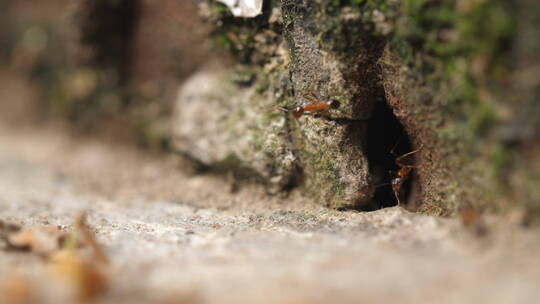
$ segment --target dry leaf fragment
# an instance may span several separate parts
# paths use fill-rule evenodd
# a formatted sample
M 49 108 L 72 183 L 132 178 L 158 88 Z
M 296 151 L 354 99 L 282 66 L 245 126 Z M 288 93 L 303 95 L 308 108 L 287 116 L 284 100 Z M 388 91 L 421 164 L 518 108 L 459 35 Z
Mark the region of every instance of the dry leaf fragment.
M 9 246 L 15 249 L 22 250 L 28 250 L 37 254 L 46 255 L 59 249 L 66 234 L 56 227 L 51 227 L 37 227 L 27 228 L 10 234 L 6 237 Z
M 27 251 L 45 256 L 48 268 L 47 276 L 51 276 L 52 281 L 48 284 L 60 284 L 60 290 L 65 290 L 69 299 L 73 299 L 73 303 L 93 300 L 106 291 L 108 287 L 108 278 L 107 273 L 108 259 L 93 232 L 86 222 L 86 214 L 78 216 L 69 234 L 62 232 L 59 228 L 50 226 L 42 227 L 22 228 L 0 222 L 0 239 L 4 240 L 9 248 Z M 10 280 L 6 286 L 11 290 L 9 294 L 5 292 L 0 284 L 0 303 L 34 303 L 30 297 L 35 293 L 41 297 L 42 295 L 35 287 L 22 280 Z M 10 296 L 6 301 L 2 296 Z
M 45 255 L 59 249 L 64 239 L 65 235 L 58 227 L 48 226 L 39 226 L 27 228 L 21 228 L 20 226 L 12 224 L 6 224 L 0 221 L 0 238 L 3 239 L 6 244 L 8 249 L 30 251 L 39 254 Z
M 4 281 L 0 285 L 0 303 L 24 304 L 29 303 L 35 303 L 34 289 L 31 281 L 28 277 L 21 274 L 12 274 Z
M 108 280 L 106 274 L 106 267 L 108 264 L 108 260 L 102 248 L 97 241 L 94 234 L 86 221 L 86 214 L 81 214 L 76 220 L 72 231 L 68 236 L 63 249 L 54 253 L 49 260 L 49 264 L 53 273 L 67 284 L 80 301 L 87 301 L 95 298 L 105 292 L 108 286 Z
M 77 217 L 75 225 L 76 230 L 79 234 L 78 240 L 80 238 L 81 244 L 79 245 L 90 247 L 95 259 L 98 263 L 108 264 L 108 259 L 103 250 L 101 246 L 97 241 L 94 234 L 91 230 L 86 221 L 86 214 L 82 214 Z
M 21 227 L 17 225 L 13 224 L 9 224 L 2 221 L 0 221 L 0 239 L 6 241 L 7 241 L 7 236 L 13 233 L 17 232 L 21 230 Z
M 108 281 L 101 264 L 97 264 L 91 259 L 86 258 L 76 250 L 70 249 L 64 249 L 57 252 L 50 258 L 49 263 L 53 274 L 67 284 L 74 293 L 78 300 L 83 301 L 87 301 L 93 299 L 102 294 L 107 290 L 108 285 Z

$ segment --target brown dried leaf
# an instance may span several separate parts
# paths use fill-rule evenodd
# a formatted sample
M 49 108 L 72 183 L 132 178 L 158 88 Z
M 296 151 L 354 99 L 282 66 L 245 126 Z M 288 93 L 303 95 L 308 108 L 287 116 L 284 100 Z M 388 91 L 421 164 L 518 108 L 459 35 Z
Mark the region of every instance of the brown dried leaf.
M 86 214 L 83 213 L 77 217 L 75 226 L 77 232 L 81 235 L 77 238 L 82 241 L 81 245 L 91 248 L 95 259 L 99 263 L 108 264 L 108 259 L 103 250 L 101 246 L 97 241 L 94 234 L 91 230 L 86 221 Z
M 71 289 L 75 292 L 77 299 L 81 301 L 88 301 L 94 299 L 105 292 L 108 287 L 108 280 L 105 269 L 108 264 L 108 259 L 101 246 L 97 241 L 94 234 L 86 221 L 86 214 L 81 214 L 76 220 L 73 229 L 65 242 L 66 246 L 61 250 L 54 253 L 48 261 L 54 275 L 69 285 Z
M 70 297 L 74 297 L 73 302 L 86 302 L 96 298 L 107 290 L 108 286 L 107 266 L 109 262 L 101 246 L 97 241 L 93 231 L 87 224 L 85 214 L 81 214 L 76 220 L 69 234 L 62 232 L 59 228 L 50 226 L 42 227 L 22 228 L 0 222 L 0 238 L 4 240 L 9 248 L 37 253 L 46 257 L 46 262 L 49 270 L 46 274 L 51 276 L 51 284 L 59 283 L 63 290 L 67 291 Z M 31 295 L 37 290 L 24 281 L 13 279 L 5 286 L 11 290 L 9 294 L 3 291 L 2 284 L 0 288 L 0 303 L 32 303 Z M 5 301 L 1 295 L 10 296 Z
M 64 249 L 57 252 L 50 258 L 49 263 L 52 273 L 68 285 L 75 293 L 78 300 L 83 301 L 88 301 L 94 299 L 105 292 L 108 286 L 108 280 L 103 268 L 102 264 L 96 263 L 92 258 L 87 258 L 77 250 L 69 249 Z

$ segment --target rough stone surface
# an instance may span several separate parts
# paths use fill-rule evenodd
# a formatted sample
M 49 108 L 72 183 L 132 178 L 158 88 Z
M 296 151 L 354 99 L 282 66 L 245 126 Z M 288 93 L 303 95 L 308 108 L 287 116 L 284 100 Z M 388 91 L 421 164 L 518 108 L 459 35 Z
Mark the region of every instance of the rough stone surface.
M 180 90 L 175 109 L 173 124 L 175 149 L 206 166 L 221 169 L 237 171 L 247 167 L 249 176 L 269 185 L 269 189 L 276 188 L 281 189 L 294 182 L 297 164 L 297 158 L 293 151 L 286 129 L 286 114 L 278 111 L 271 94 L 259 94 L 254 87 L 241 88 L 230 75 L 234 73 L 229 69 L 214 68 L 198 72 L 187 81 Z
M 395 162 L 398 156 L 416 150 L 407 163 L 413 168 L 408 189 L 408 207 L 432 214 L 450 215 L 467 206 L 498 211 L 527 207 L 533 215 L 537 209 L 536 190 L 526 184 L 536 184 L 538 172 L 521 167 L 529 158 L 514 145 L 519 142 L 525 150 L 537 145 L 538 135 L 534 109 L 537 83 L 518 80 L 522 63 L 537 61 L 534 51 L 537 41 L 533 39 L 535 10 L 529 9 L 533 2 L 520 0 L 511 10 L 507 2 L 495 0 L 473 2 L 461 1 L 405 1 L 387 0 L 375 1 L 287 0 L 268 1 L 261 16 L 249 21 L 235 19 L 206 0 L 205 13 L 216 28 L 215 39 L 227 45 L 236 60 L 249 70 L 252 81 L 238 85 L 239 97 L 248 87 L 267 97 L 261 104 L 287 108 L 305 104 L 304 95 L 311 92 L 324 101 L 336 99 L 342 104 L 325 117 L 305 116 L 297 120 L 276 116 L 276 128 L 263 135 L 260 130 L 271 130 L 265 125 L 258 131 L 237 136 L 220 150 L 234 150 L 256 138 L 266 141 L 274 135 L 288 137 L 284 144 L 264 145 L 265 153 L 271 156 L 260 162 L 258 158 L 240 157 L 240 166 L 255 169 L 266 182 L 270 176 L 279 183 L 268 183 L 286 189 L 297 185 L 307 195 L 327 206 L 366 208 L 387 205 L 393 196 L 390 189 L 383 200 L 379 196 L 381 185 L 390 183 L 399 167 Z M 231 116 L 231 130 L 245 125 L 240 116 Z M 523 101 L 524 110 L 511 109 L 516 97 Z M 387 134 L 393 120 L 404 130 Z M 370 137 L 389 138 L 379 146 L 372 144 Z M 406 142 L 397 154 L 391 150 L 400 140 Z M 377 110 L 387 107 L 389 115 L 379 119 Z M 261 116 L 249 116 L 250 124 L 256 127 Z M 286 47 L 286 54 L 277 55 L 277 45 Z M 529 193 L 517 206 L 513 197 L 524 197 L 523 192 Z M 527 73 L 533 74 L 538 68 L 533 65 Z M 504 186 L 511 183 L 516 191 Z M 280 61 L 271 61 L 277 57 L 286 58 Z M 216 93 L 221 94 L 221 88 L 216 86 Z M 252 107 L 261 100 L 253 99 Z M 210 139 L 215 134 L 204 134 Z M 251 148 L 256 152 L 260 145 Z
M 268 198 L 259 187 L 245 186 L 236 195 L 229 192 L 230 185 L 224 179 L 202 175 L 187 175 L 178 171 L 177 160 L 138 153 L 128 147 L 94 140 L 69 137 L 65 133 L 45 128 L 12 128 L 1 126 L 0 131 L 0 220 L 25 226 L 46 224 L 70 227 L 79 211 L 88 211 L 89 221 L 111 260 L 109 292 L 99 303 L 225 303 L 357 303 L 361 302 L 402 303 L 535 303 L 539 296 L 540 265 L 538 255 L 540 240 L 538 231 L 521 228 L 510 218 L 486 218 L 488 234 L 480 238 L 463 228 L 458 221 L 410 213 L 399 208 L 390 208 L 368 213 L 340 212 L 322 207 L 294 194 L 287 200 Z M 26 273 L 40 286 L 47 280 L 41 258 L 25 253 L 0 251 L 0 284 L 17 274 Z M 44 303 L 69 303 L 50 290 L 43 295 Z
M 540 133 L 537 102 L 538 90 L 538 12 L 535 0 L 428 1 L 424 0 L 275 0 L 263 2 L 262 13 L 253 18 L 236 18 L 225 5 L 213 0 L 195 1 L 126 1 L 100 2 L 79 0 L 72 3 L 56 0 L 42 7 L 15 0 L 6 0 L 0 5 L 7 12 L 0 35 L 6 42 L 0 59 L 39 84 L 38 112 L 60 114 L 85 131 L 123 134 L 146 146 L 169 148 L 171 140 L 167 122 L 177 85 L 209 57 L 222 58 L 224 53 L 210 55 L 207 51 L 212 41 L 228 51 L 236 66 L 228 68 L 219 78 L 213 92 L 203 86 L 211 101 L 201 94 L 198 98 L 201 102 L 177 103 L 180 114 L 175 128 L 180 136 L 175 139 L 181 153 L 219 171 L 241 171 L 266 184 L 270 193 L 300 187 L 304 194 L 327 206 L 369 208 L 396 204 L 389 184 L 399 168 L 395 163 L 397 156 L 419 149 L 409 160 L 415 167 L 404 190 L 408 207 L 434 214 L 454 215 L 461 207 L 472 205 L 479 209 L 504 210 L 526 207 L 532 219 L 538 213 L 540 169 L 535 166 Z M 275 108 L 290 108 L 307 103 L 302 96 L 312 92 L 322 100 L 337 99 L 342 105 L 325 118 L 308 116 L 295 120 Z M 208 22 L 213 38 L 205 40 L 206 31 L 195 16 L 196 7 Z M 403 132 L 388 132 L 392 122 L 405 128 Z M 380 120 L 376 114 L 379 107 L 386 107 L 388 115 Z M 388 138 L 383 145 L 372 144 L 370 137 Z M 392 148 L 401 138 L 407 143 L 392 153 Z
M 370 117 L 372 105 L 383 97 L 375 72 L 376 56 L 372 52 L 376 47 L 362 40 L 358 33 L 344 35 L 348 27 L 362 17 L 351 11 L 338 21 L 335 15 L 324 16 L 325 5 L 303 6 L 286 3 L 282 9 L 286 44 L 272 52 L 265 53 L 272 40 L 253 51 L 267 55 L 263 69 L 250 67 L 257 78 L 252 84 L 238 84 L 231 80 L 233 72 L 229 70 L 220 76 L 203 79 L 208 73 L 197 74 L 181 89 L 176 107 L 177 114 L 174 121 L 176 149 L 210 165 L 215 165 L 227 159 L 238 159 L 237 166 L 255 169 L 271 187 L 284 189 L 293 186 L 301 186 L 305 193 L 327 206 L 339 207 L 362 206 L 370 202 L 374 191 L 365 154 L 367 125 L 365 120 Z M 312 93 L 322 102 L 337 100 L 341 104 L 339 108 L 322 117 L 306 115 L 297 120 L 279 111 L 278 107 L 289 109 L 308 104 L 304 96 Z M 259 29 L 262 37 L 269 36 L 263 27 Z M 216 103 L 216 98 L 206 101 L 209 95 L 222 99 Z M 236 35 L 232 29 L 225 36 Z M 288 53 L 280 52 L 285 47 Z M 272 59 L 286 57 L 280 61 Z M 204 82 L 215 84 L 210 86 Z

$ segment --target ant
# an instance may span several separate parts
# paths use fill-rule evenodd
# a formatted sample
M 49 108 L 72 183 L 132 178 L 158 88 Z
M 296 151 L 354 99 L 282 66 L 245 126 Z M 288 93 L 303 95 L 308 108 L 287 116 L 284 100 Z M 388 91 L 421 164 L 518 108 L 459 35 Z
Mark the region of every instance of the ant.
M 412 170 L 415 166 L 410 165 L 403 162 L 405 158 L 418 152 L 423 148 L 421 146 L 419 149 L 406 153 L 396 158 L 395 164 L 401 168 L 395 173 L 396 177 L 391 180 L 392 190 L 397 201 L 397 205 L 400 206 L 401 204 L 400 196 L 402 187 L 405 182 L 408 178 Z
M 290 109 L 284 108 L 280 108 L 280 110 L 291 113 L 293 117 L 297 119 L 306 114 L 318 114 L 327 111 L 331 109 L 335 109 L 339 108 L 340 104 L 337 100 L 326 101 L 322 101 L 317 98 L 313 93 L 310 93 L 303 95 L 303 98 L 309 102 L 302 106 L 298 106 L 294 108 Z

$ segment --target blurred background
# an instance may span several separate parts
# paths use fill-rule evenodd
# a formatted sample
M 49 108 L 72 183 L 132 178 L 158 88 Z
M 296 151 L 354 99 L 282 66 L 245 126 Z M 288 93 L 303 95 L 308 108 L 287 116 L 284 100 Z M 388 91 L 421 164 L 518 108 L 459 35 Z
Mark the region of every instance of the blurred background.
M 3 119 L 18 122 L 68 121 L 76 131 L 99 133 L 136 142 L 144 146 L 165 147 L 168 139 L 166 121 L 171 109 L 179 84 L 203 63 L 216 56 L 211 54 L 213 48 L 209 40 L 207 28 L 200 22 L 196 4 L 191 1 L 94 1 L 66 1 L 58 0 L 37 2 L 2 0 L 0 4 L 1 17 L 0 36 L 1 91 L 2 101 L 0 105 Z

